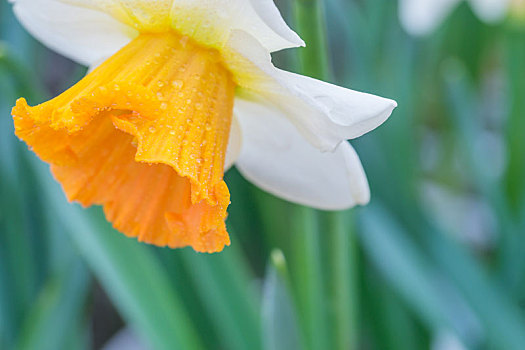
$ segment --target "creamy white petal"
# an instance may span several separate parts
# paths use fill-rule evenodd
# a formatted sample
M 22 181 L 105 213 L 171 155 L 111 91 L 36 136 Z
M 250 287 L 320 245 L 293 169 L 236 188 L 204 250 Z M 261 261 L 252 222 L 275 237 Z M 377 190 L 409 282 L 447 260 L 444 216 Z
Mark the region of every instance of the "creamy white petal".
M 287 26 L 272 0 L 81 0 L 14 0 L 16 13 L 26 28 L 36 37 L 54 50 L 84 64 L 91 65 L 94 61 L 110 56 L 129 41 L 139 30 L 152 31 L 162 31 L 174 28 L 206 45 L 222 48 L 229 39 L 230 34 L 235 31 L 243 31 L 255 38 L 268 52 L 305 45 L 299 36 Z
M 460 1 L 461 0 L 399 0 L 399 15 L 401 23 L 407 32 L 413 35 L 420 36 L 426 35 L 430 33 L 438 27 Z
M 242 129 L 243 143 L 241 154 L 236 164 L 240 172 L 249 180 L 266 191 L 290 201 L 320 209 L 337 210 L 349 208 L 357 204 L 367 204 L 370 198 L 368 183 L 361 164 L 357 155 L 349 143 L 343 142 L 332 152 L 323 153 L 306 141 L 279 109 L 236 98 L 235 111 Z
M 240 154 L 242 146 L 242 141 L 243 141 L 241 129 L 238 120 L 234 115 L 232 122 L 230 133 L 229 140 L 225 157 L 225 172 L 230 169 L 237 160 Z
M 270 55 L 252 38 L 244 32 L 237 31 L 233 33 L 228 44 L 231 51 L 237 53 L 226 57 L 228 64 L 233 71 L 245 97 L 278 107 L 313 145 L 324 151 L 330 151 L 335 149 L 341 141 L 357 137 L 377 127 L 387 119 L 397 105 L 395 101 L 372 95 L 355 91 L 330 84 L 314 79 L 283 71 L 276 68 L 272 64 Z
M 277 34 L 287 41 L 282 45 L 275 45 L 270 51 L 274 52 L 281 49 L 294 47 L 305 46 L 304 42 L 296 32 L 295 32 L 287 25 L 278 9 L 275 5 L 274 0 L 250 0 L 254 9 L 263 21 Z M 267 47 L 271 45 L 262 45 Z
M 312 133 L 324 132 L 335 144 L 343 140 L 356 138 L 376 128 L 387 120 L 397 105 L 395 101 L 370 94 L 360 92 L 338 86 L 304 76 L 280 70 L 277 70 L 276 75 L 282 84 L 290 92 L 290 96 L 277 95 L 272 97 L 279 107 L 286 112 L 289 117 L 293 114 L 297 124 L 302 124 L 300 128 L 305 128 Z M 308 114 L 299 113 L 299 104 L 309 107 L 304 112 Z M 318 119 L 319 124 L 308 125 L 307 119 L 314 120 Z M 295 96 L 298 100 L 289 98 Z M 298 105 L 292 105 L 292 101 Z M 306 118 L 310 114 L 312 118 Z M 328 145 L 324 149 L 332 147 Z
M 205 43 L 215 46 L 222 46 L 227 42 L 231 33 L 236 30 L 244 31 L 258 40 L 267 51 L 272 52 L 292 47 L 303 46 L 304 42 L 285 23 L 272 0 L 173 0 L 172 10 L 171 14 L 173 26 L 183 33 L 190 35 Z
M 503 19 L 507 12 L 510 4 L 510 0 L 470 0 L 471 5 L 476 14 L 483 20 L 487 22 L 495 22 Z
M 90 65 L 113 54 L 121 47 L 128 43 L 131 38 L 136 34 L 132 29 L 117 21 L 107 14 L 91 8 L 54 0 L 19 0 L 14 2 L 14 11 L 18 19 L 31 34 L 51 49 L 73 60 L 86 65 Z

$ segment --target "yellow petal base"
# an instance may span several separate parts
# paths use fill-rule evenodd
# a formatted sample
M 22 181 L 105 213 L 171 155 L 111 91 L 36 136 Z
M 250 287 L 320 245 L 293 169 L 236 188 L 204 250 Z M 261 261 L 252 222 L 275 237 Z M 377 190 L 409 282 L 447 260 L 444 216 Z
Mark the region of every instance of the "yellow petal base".
M 19 99 L 12 112 L 17 136 L 26 142 L 34 152 L 51 165 L 52 172 L 61 183 L 69 199 L 85 205 L 102 204 L 107 217 L 118 230 L 141 241 L 161 246 L 177 247 L 190 246 L 200 252 L 214 252 L 222 250 L 230 242 L 224 222 L 229 201 L 229 192 L 223 178 L 225 156 L 231 124 L 235 86 L 231 74 L 224 66 L 220 56 L 215 50 L 203 47 L 186 37 L 173 32 L 159 34 L 142 34 L 71 88 L 56 98 L 35 107 L 29 107 L 24 99 Z

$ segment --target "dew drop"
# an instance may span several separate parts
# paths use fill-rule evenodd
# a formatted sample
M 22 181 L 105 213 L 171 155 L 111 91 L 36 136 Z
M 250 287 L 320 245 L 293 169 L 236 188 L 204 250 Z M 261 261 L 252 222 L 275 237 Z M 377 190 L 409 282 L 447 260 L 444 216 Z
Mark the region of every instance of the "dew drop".
M 165 102 L 164 102 L 160 104 L 160 108 L 163 110 L 167 110 L 168 106 L 169 105 Z
M 160 89 L 161 88 L 165 86 L 165 83 L 162 81 L 160 79 L 157 83 L 157 85 Z
M 198 110 L 202 110 L 203 108 L 203 104 L 199 102 L 198 101 L 195 105 L 195 108 Z
M 169 134 L 173 136 L 177 134 L 176 133 L 175 130 L 171 130 L 170 132 L 169 130 Z
M 184 84 L 182 80 L 173 80 L 171 84 L 173 88 L 180 89 L 182 88 Z
M 154 133 L 156 130 L 157 129 L 153 126 L 151 126 L 150 125 L 149 130 L 150 133 Z

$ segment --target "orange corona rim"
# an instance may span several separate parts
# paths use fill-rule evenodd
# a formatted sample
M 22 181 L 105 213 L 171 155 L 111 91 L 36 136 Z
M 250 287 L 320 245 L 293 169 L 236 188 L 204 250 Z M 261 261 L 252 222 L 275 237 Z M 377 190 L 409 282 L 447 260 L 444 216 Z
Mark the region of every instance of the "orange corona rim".
M 118 230 L 141 241 L 161 246 L 177 247 L 192 246 L 196 251 L 209 252 L 220 251 L 229 241 L 224 222 L 230 195 L 223 178 L 225 156 L 231 124 L 235 86 L 231 74 L 223 65 L 220 54 L 216 50 L 206 48 L 175 32 L 160 34 L 142 34 L 63 94 L 41 105 L 30 107 L 21 98 L 13 110 L 16 132 L 43 160 L 51 164 L 52 173 L 62 185 L 69 199 L 87 206 L 94 204 L 102 204 L 108 218 Z

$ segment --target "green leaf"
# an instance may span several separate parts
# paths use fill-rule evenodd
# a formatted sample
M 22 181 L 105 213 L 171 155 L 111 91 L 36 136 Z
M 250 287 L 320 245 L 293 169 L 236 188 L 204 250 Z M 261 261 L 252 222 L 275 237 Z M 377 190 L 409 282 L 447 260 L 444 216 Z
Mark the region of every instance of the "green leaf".
M 226 248 L 223 252 L 211 255 L 197 253 L 189 248 L 179 252 L 196 288 L 195 292 L 199 295 L 201 303 L 204 304 L 214 326 L 220 336 L 220 341 L 226 349 L 261 349 L 259 305 L 259 297 L 253 284 L 255 279 L 246 269 L 247 263 L 237 246 Z
M 290 281 L 289 281 L 286 263 L 283 253 L 279 250 L 274 250 L 271 254 L 270 264 L 268 266 L 263 288 L 263 303 L 262 308 L 263 332 L 264 350 L 279 350 L 302 349 L 303 347 L 299 333 L 295 308 L 289 290 Z
M 423 256 L 421 251 L 408 237 L 401 226 L 385 211 L 376 205 L 367 207 L 362 213 L 362 230 L 359 237 L 369 258 L 397 292 L 429 328 L 435 330 L 449 329 L 453 330 L 468 344 L 477 344 L 480 340 L 479 327 L 471 312 L 458 297 L 457 292 L 446 282 L 446 278 Z
M 33 349 L 48 350 L 65 349 L 67 335 L 75 331 L 76 322 L 71 321 L 82 319 L 83 310 L 90 285 L 88 272 L 86 268 L 80 261 L 76 261 L 71 266 L 63 275 L 56 279 L 50 278 L 42 291 L 33 308 L 27 315 L 25 325 L 21 332 L 16 349 L 21 350 L 29 350 Z

